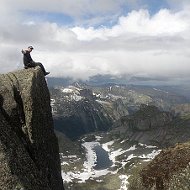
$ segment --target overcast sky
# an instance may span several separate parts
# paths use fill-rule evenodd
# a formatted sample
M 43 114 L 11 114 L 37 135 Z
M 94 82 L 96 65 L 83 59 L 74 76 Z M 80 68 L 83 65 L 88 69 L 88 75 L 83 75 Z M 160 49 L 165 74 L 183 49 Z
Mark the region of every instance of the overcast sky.
M 139 76 L 149 76 L 178 78 L 189 77 L 190 71 L 190 0 L 39 0 L 0 0 L 0 73 L 4 73 L 23 68 L 21 49 L 25 49 L 30 45 L 34 46 L 34 50 L 31 54 L 32 58 L 36 61 L 42 62 L 53 77 L 70 77 L 86 79 L 90 76 L 98 74 L 107 74 L 120 75 L 127 74 Z

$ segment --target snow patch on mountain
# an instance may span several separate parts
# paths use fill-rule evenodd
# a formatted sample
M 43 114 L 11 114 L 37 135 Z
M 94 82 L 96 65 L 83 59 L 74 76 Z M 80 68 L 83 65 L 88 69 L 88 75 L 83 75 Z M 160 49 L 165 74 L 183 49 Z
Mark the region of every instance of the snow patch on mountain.
M 68 172 L 66 173 L 62 171 L 62 175 L 63 181 L 69 183 L 67 182 L 72 182 L 73 179 L 77 179 L 79 183 L 83 183 L 87 180 L 91 178 L 97 178 L 101 176 L 103 176 L 109 173 L 110 172 L 108 169 L 100 170 L 95 170 L 94 168 L 97 158 L 96 153 L 95 155 L 94 147 L 101 144 L 98 142 L 86 142 L 81 145 L 85 148 L 86 152 L 86 160 L 83 165 L 83 170 L 80 172 Z
M 120 173 L 119 178 L 121 182 L 120 188 L 117 190 L 127 190 L 128 181 L 129 175 L 122 173 L 119 172 L 121 168 L 125 168 L 125 165 L 129 162 L 134 158 L 140 158 L 144 160 L 144 161 L 148 161 L 154 158 L 160 151 L 161 150 L 154 150 L 158 147 L 142 144 L 133 145 L 127 149 L 123 149 L 116 146 L 115 148 L 115 145 L 116 141 L 110 141 L 105 143 L 101 143 L 101 141 L 102 137 L 97 135 L 96 137 L 96 141 L 89 142 L 85 142 L 84 138 L 83 141 L 82 145 L 85 149 L 86 155 L 86 159 L 83 164 L 82 170 L 78 171 L 74 169 L 72 171 L 66 172 L 62 171 L 62 176 L 65 183 L 73 182 L 74 181 L 78 183 L 85 183 L 85 181 L 90 180 L 88 179 L 95 180 L 98 182 L 102 182 L 102 176 L 111 175 L 116 175 Z M 101 146 L 105 151 L 107 151 L 109 158 L 112 161 L 113 165 L 106 169 L 98 170 L 95 169 L 97 158 L 96 152 L 93 148 L 97 146 Z M 150 149 L 149 153 L 147 154 L 136 155 L 135 151 L 137 151 L 139 147 Z M 69 164 L 67 163 L 69 162 L 65 162 L 63 158 L 62 166 L 63 165 Z M 118 160 L 117 158 L 122 155 L 124 155 L 123 156 L 122 160 Z M 71 156 L 74 159 L 71 161 L 77 160 L 77 157 Z M 126 141 L 122 141 L 119 143 L 123 143 Z
M 73 93 L 73 89 L 67 88 L 65 88 L 61 90 L 63 91 L 61 92 L 66 93 Z
M 152 88 L 156 91 L 158 91 L 163 92 L 168 94 L 169 92 L 159 89 L 155 88 Z
M 119 177 L 121 180 L 121 185 L 120 189 L 117 190 L 127 190 L 128 180 L 129 176 L 125 175 L 120 175 Z
M 111 105 L 111 103 L 106 101 L 98 100 L 95 101 L 97 102 L 104 105 Z
M 138 157 L 140 158 L 142 158 L 147 159 L 143 161 L 150 161 L 151 160 L 162 151 L 160 150 L 153 150 L 151 153 L 146 155 L 144 154 L 140 156 Z

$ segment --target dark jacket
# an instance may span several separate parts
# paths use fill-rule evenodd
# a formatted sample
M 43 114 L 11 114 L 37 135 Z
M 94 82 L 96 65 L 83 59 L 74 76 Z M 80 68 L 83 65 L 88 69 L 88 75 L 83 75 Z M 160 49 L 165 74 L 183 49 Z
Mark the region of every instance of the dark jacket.
M 30 52 L 26 50 L 24 52 L 22 49 L 23 57 L 23 62 L 25 66 L 28 66 L 34 62 L 32 58 L 31 57 Z

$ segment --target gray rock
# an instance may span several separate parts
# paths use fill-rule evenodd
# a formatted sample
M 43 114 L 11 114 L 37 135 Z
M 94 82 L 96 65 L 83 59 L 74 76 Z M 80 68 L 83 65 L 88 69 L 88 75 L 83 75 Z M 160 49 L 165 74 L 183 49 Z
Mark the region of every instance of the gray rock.
M 57 139 L 54 133 L 50 102 L 50 97 L 46 82 L 43 74 L 39 68 L 22 70 L 19 71 L 0 75 L 0 172 L 0 189 L 5 190 L 19 189 L 36 190 L 64 190 L 61 176 L 61 172 Z

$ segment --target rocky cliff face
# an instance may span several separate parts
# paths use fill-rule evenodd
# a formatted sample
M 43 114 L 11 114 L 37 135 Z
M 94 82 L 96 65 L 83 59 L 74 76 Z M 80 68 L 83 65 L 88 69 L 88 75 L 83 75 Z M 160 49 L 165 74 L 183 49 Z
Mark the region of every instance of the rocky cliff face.
M 54 114 L 55 129 L 63 133 L 68 137 L 72 139 L 75 139 L 85 134 L 97 131 L 105 131 L 109 129 L 112 124 L 112 120 L 111 116 L 107 113 L 105 109 L 101 104 L 97 102 L 93 95 L 91 91 L 87 89 L 83 89 L 79 87 L 74 86 L 70 86 L 66 88 L 54 89 L 51 90 L 52 98 L 55 102 L 53 108 L 56 107 L 56 114 Z
M 157 107 L 153 106 L 148 106 L 145 105 L 141 106 L 139 111 L 129 116 L 124 116 L 119 120 L 115 122 L 114 127 L 111 133 L 116 134 L 123 138 L 128 139 L 132 141 L 136 141 L 145 144 L 155 145 L 159 147 L 168 147 L 173 145 L 179 142 L 187 142 L 190 137 L 190 127 L 189 129 L 190 119 L 186 118 L 175 117 L 171 112 L 160 111 Z
M 111 128 L 112 124 L 119 119 L 124 116 L 131 115 L 138 111 L 142 104 L 156 106 L 162 110 L 169 111 L 178 104 L 184 103 L 186 102 L 185 98 L 175 94 L 159 89 L 151 87 L 107 84 L 98 86 L 94 85 L 91 86 L 80 82 L 76 82 L 68 85 L 59 84 L 62 86 L 55 86 L 50 89 L 54 119 L 55 127 L 58 131 L 63 132 L 66 136 L 70 138 L 75 139 L 81 136 L 90 132 L 101 131 L 105 131 Z M 144 125 L 145 130 L 149 127 L 151 121 L 152 126 L 157 128 L 158 124 L 161 125 L 166 123 L 164 120 L 160 122 L 160 118 L 167 119 L 167 113 L 163 118 L 161 113 L 153 117 L 149 123 L 149 119 L 144 120 L 141 118 L 138 122 L 137 128 L 142 129 Z M 172 109 L 173 113 L 175 111 Z
M 61 175 L 58 145 L 57 139 L 54 133 L 53 127 L 53 123 L 50 104 L 50 98 L 49 93 L 45 79 L 39 68 L 34 69 L 23 70 L 12 73 L 9 73 L 4 75 L 0 75 L 0 172 L 0 189 L 5 190 L 21 189 L 34 190 L 64 190 Z

